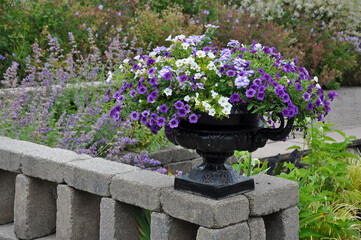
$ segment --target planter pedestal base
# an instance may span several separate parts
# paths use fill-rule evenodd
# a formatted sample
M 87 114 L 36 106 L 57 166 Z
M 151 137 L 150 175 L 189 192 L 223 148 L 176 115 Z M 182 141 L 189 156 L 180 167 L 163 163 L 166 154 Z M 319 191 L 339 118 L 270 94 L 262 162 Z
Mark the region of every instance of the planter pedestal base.
M 247 192 L 255 189 L 254 180 L 251 178 L 238 175 L 236 171 L 231 167 L 225 164 L 224 165 L 224 169 L 215 171 L 203 169 L 206 163 L 204 163 L 192 170 L 190 174 L 186 174 L 175 178 L 175 182 L 174 189 L 179 190 L 190 192 L 199 195 L 214 199 L 219 199 L 227 197 L 231 195 Z

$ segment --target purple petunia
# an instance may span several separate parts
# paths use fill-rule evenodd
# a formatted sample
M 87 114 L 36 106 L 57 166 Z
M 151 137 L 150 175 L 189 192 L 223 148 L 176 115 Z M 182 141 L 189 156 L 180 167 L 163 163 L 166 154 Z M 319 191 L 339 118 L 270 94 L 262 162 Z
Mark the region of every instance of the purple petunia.
M 154 68 L 150 68 L 147 73 L 149 76 L 153 75 L 155 73 L 156 69 Z
M 119 96 L 121 92 L 120 90 L 119 90 L 115 92 L 113 96 L 114 99 L 117 99 Z
M 286 103 L 290 101 L 290 98 L 288 94 L 284 94 L 282 97 L 283 102 Z
M 330 100 L 332 100 L 339 95 L 334 91 L 333 91 L 327 94 Z
M 277 87 L 276 85 L 274 92 L 275 90 L 275 92 L 278 96 L 282 97 L 285 93 L 282 86 L 278 85 Z
M 110 112 L 110 117 L 111 117 L 115 120 L 113 121 L 117 121 L 120 117 L 120 114 L 119 113 L 121 109 L 121 106 L 119 105 L 115 106 Z
M 189 117 L 189 122 L 192 123 L 197 123 L 198 119 L 198 116 L 195 114 L 191 114 Z
M 143 116 L 141 117 L 141 121 L 143 124 L 147 124 L 148 122 L 148 117 L 147 116 Z
M 170 80 L 172 77 L 172 73 L 170 72 L 168 72 L 164 74 L 163 77 L 165 80 Z
M 132 96 L 134 98 L 135 97 L 137 93 L 136 90 L 132 90 L 129 92 L 130 96 Z
M 164 126 L 166 121 L 164 117 L 159 117 L 156 122 L 158 126 Z
M 317 99 L 315 103 L 316 104 L 316 108 L 317 107 L 321 106 L 322 102 L 320 99 Z
M 174 105 L 174 106 L 176 109 L 180 109 L 184 107 L 184 103 L 180 101 L 176 101 Z
M 260 92 L 257 93 L 257 99 L 259 100 L 263 100 L 265 96 L 265 93 L 260 91 Z
M 299 83 L 297 83 L 296 86 L 296 90 L 298 91 L 302 91 L 302 85 Z
M 169 126 L 170 128 L 174 128 L 178 127 L 179 121 L 178 119 L 172 118 L 169 122 Z
M 288 117 L 289 115 L 289 110 L 286 108 L 282 110 L 282 113 L 284 117 Z
M 233 70 L 229 70 L 225 73 L 230 77 L 234 77 L 236 74 L 237 73 Z
M 125 98 L 124 95 L 120 95 L 117 99 L 117 102 L 122 102 L 124 99 Z
M 154 103 L 155 102 L 155 98 L 152 97 L 152 95 L 148 95 L 147 97 L 147 101 L 150 103 Z
M 246 96 L 247 98 L 251 98 L 255 95 L 256 91 L 253 89 L 248 89 L 246 92 Z
M 139 68 L 138 64 L 136 64 L 132 66 L 131 70 L 133 70 L 133 71 Z
M 156 77 L 153 77 L 149 79 L 149 83 L 150 85 L 154 85 L 158 82 L 157 81 Z
M 144 86 L 140 86 L 138 90 L 139 94 L 143 94 L 147 92 L 147 88 Z
M 167 105 L 166 104 L 162 104 L 159 108 L 159 112 L 162 113 L 167 113 L 168 109 Z
M 186 81 L 190 78 L 186 75 L 183 75 L 179 76 L 179 80 L 182 84 L 185 80 Z
M 130 115 L 131 120 L 134 121 L 138 120 L 140 115 L 137 111 L 133 111 Z
M 257 87 L 261 85 L 262 85 L 262 80 L 260 78 L 256 78 L 253 82 L 253 84 L 257 86 Z
M 313 110 L 313 105 L 310 101 L 307 105 L 307 109 L 309 110 Z
M 155 61 L 153 58 L 149 58 L 147 61 L 147 65 L 150 66 L 148 65 L 153 65 Z
M 179 117 L 185 117 L 187 114 L 187 110 L 184 108 L 180 108 L 182 109 L 178 109 L 177 113 Z
M 259 67 L 258 72 L 263 75 L 265 74 L 265 71 L 261 68 L 260 69 Z
M 310 99 L 310 94 L 307 92 L 306 92 L 302 95 L 305 101 L 309 101 Z
M 158 94 L 158 92 L 156 91 L 152 91 L 154 92 L 151 92 L 150 96 L 152 96 L 152 98 L 156 98 Z
M 236 93 L 232 94 L 230 97 L 230 101 L 229 99 L 230 103 L 238 102 L 240 98 L 240 95 Z
M 106 94 L 105 97 L 106 95 L 106 102 L 108 103 L 111 99 L 110 95 L 109 97 L 111 90 L 109 89 Z

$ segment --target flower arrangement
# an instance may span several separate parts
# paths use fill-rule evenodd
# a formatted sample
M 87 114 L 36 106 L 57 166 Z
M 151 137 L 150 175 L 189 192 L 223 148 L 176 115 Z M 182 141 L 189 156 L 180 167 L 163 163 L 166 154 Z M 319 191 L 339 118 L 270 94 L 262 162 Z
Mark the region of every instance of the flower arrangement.
M 133 60 L 125 59 L 118 72 L 110 74 L 108 81 L 112 82 L 111 88 L 106 94 L 107 100 L 111 105 L 110 115 L 116 120 L 127 118 L 144 124 L 155 134 L 164 127 L 166 131 L 177 127 L 181 119 L 195 124 L 200 116 L 198 112 L 203 112 L 215 118 L 226 118 L 233 113 L 236 107 L 242 107 L 253 113 L 259 114 L 261 119 L 273 126 L 279 115 L 295 119 L 295 127 L 305 127 L 311 118 L 321 120 L 330 110 L 330 101 L 338 95 L 334 92 L 330 92 L 326 96 L 318 83 L 317 77 L 311 78 L 305 68 L 297 66 L 297 59 L 285 59 L 272 47 L 263 46 L 255 42 L 248 46 L 241 44 L 236 40 L 232 40 L 222 49 L 213 45 L 212 40 L 217 26 L 207 25 L 205 35 L 187 37 L 180 35 L 173 38 L 169 36 L 167 40 L 171 42 L 170 47 L 156 47 L 149 55 L 137 56 Z

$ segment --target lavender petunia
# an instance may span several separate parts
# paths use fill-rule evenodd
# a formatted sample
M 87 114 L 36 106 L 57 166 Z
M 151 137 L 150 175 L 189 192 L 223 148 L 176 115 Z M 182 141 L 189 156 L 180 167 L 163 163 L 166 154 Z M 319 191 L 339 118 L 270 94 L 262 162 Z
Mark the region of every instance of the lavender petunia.
M 155 73 L 156 69 L 154 68 L 150 68 L 147 73 L 150 77 L 151 76 Z
M 174 118 L 172 118 L 169 122 L 169 126 L 170 128 L 174 128 L 178 127 L 179 122 L 180 121 Z
M 236 74 L 237 73 L 233 70 L 229 70 L 225 73 L 230 77 L 234 77 Z
M 309 101 L 310 99 L 310 94 L 307 92 L 306 92 L 302 95 L 305 101 Z
M 260 92 L 257 93 L 257 99 L 259 100 L 263 100 L 265 96 L 265 93 L 260 91 Z
M 256 91 L 253 89 L 248 89 L 246 92 L 246 96 L 247 98 L 251 98 L 255 95 Z

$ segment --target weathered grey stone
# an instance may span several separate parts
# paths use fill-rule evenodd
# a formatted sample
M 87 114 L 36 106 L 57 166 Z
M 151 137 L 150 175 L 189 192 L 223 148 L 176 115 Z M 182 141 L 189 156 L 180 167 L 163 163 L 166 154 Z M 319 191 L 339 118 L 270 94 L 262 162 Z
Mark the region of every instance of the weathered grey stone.
M 266 229 L 267 240 L 275 240 L 273 239 L 282 240 L 299 240 L 299 211 L 297 206 L 291 208 L 269 215 L 263 217 Z
M 0 225 L 8 223 L 13 222 L 14 218 L 14 206 L 15 188 L 15 184 L 16 174 L 12 172 L 4 171 L 0 169 Z
M 22 239 L 31 239 L 49 235 L 55 232 L 56 222 L 56 184 L 51 182 L 25 176 L 26 175 L 19 174 L 16 178 L 15 200 L 14 211 L 14 229 L 17 236 Z
M 189 150 L 179 146 L 173 146 L 155 152 L 151 155 L 151 159 L 152 158 L 159 161 L 164 165 L 171 163 L 173 163 L 183 161 L 197 158 L 199 155 L 193 150 Z
M 192 160 L 188 160 L 188 161 L 179 162 L 175 163 L 172 163 L 168 165 L 171 171 L 172 175 L 176 175 L 177 173 L 177 172 L 181 171 L 183 173 L 189 173 L 192 169 Z M 167 166 L 163 166 L 166 168 L 167 168 Z
M 178 219 L 175 219 L 164 213 L 157 212 L 153 212 L 151 216 L 151 240 L 180 240 L 195 239 L 197 234 L 198 226 Z
M 14 226 L 11 222 L 11 224 L 0 225 L 0 240 L 18 240 L 14 232 Z
M 37 240 L 56 240 L 56 234 L 54 234 L 40 238 L 36 239 Z
M 262 174 L 257 175 L 253 176 L 255 183 L 255 190 L 244 194 L 248 198 L 250 206 L 250 216 L 262 216 L 277 212 L 283 209 L 288 208 L 297 204 L 299 200 L 298 183 L 285 179 Z
M 65 164 L 64 181 L 69 185 L 77 189 L 103 196 L 109 196 L 110 194 L 109 188 L 111 180 L 113 176 L 120 173 L 124 173 L 132 171 L 139 170 L 139 168 L 124 164 L 120 163 L 114 162 L 100 158 L 89 159 L 80 161 L 72 162 Z
M 248 219 L 249 211 L 249 204 L 247 198 L 242 195 L 234 196 L 219 200 L 210 199 L 185 192 L 179 191 L 172 189 L 163 189 L 161 196 L 161 202 L 164 212 L 175 218 L 181 219 L 198 225 L 210 228 L 221 228 L 233 224 L 241 222 Z
M 198 166 L 203 163 L 203 161 L 202 157 L 198 158 L 197 158 L 192 161 L 192 169 Z
M 21 168 L 21 164 L 22 160 L 25 155 L 23 154 L 29 154 L 38 151 L 43 151 L 44 149 L 48 149 L 48 147 L 24 141 L 16 140 L 6 137 L 0 136 L 0 169 L 16 172 L 20 172 Z
M 263 220 L 264 219 L 260 217 L 258 218 L 251 218 L 247 221 L 250 231 L 250 240 L 266 240 L 266 232 L 265 225 Z
M 110 198 L 102 198 L 100 206 L 100 240 L 114 240 L 121 239 L 138 240 L 138 230 L 135 223 L 136 219 L 134 211 L 134 206 L 129 205 L 125 203 L 118 202 Z
M 22 172 L 27 175 L 40 178 L 46 180 L 54 182 L 60 183 L 64 182 L 64 167 L 65 163 L 66 163 L 83 159 L 88 159 L 92 157 L 84 154 L 78 154 L 72 151 L 66 150 L 65 149 L 51 148 L 47 147 L 47 148 L 40 151 L 33 152 L 25 154 L 22 160 Z
M 146 209 L 154 211 L 159 211 L 161 207 L 160 202 L 160 193 L 162 189 L 170 187 L 174 185 L 174 177 L 172 176 L 165 175 L 150 171 L 144 170 L 140 170 L 117 175 L 113 177 L 110 188 L 111 194 L 114 199 Z
M 246 222 L 241 222 L 243 223 L 240 223 L 223 228 L 219 229 L 210 229 L 203 227 L 199 228 L 196 240 L 250 240 L 250 231 L 248 226 Z
M 56 240 L 65 240 L 63 239 L 72 240 L 84 239 L 91 240 L 99 240 L 100 211 L 100 197 L 89 193 L 77 190 L 66 185 L 58 185 L 57 213 L 56 220 L 57 229 L 56 234 Z

